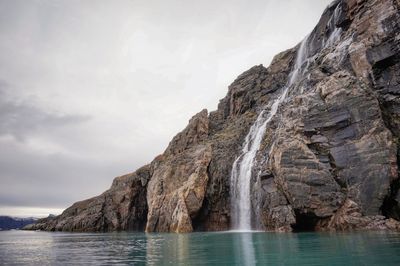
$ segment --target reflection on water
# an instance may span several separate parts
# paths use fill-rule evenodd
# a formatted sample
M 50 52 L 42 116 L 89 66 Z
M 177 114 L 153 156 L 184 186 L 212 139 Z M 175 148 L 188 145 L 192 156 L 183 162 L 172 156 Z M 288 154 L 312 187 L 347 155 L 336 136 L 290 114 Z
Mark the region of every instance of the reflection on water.
M 241 265 L 255 265 L 256 262 L 255 257 L 253 242 L 253 233 L 249 232 L 237 232 L 239 233 L 233 234 L 234 238 L 232 242 L 235 247 L 235 254 L 234 252 L 235 260 Z
M 73 264 L 100 265 L 121 264 L 158 265 L 162 264 L 177 265 L 214 265 L 218 264 L 233 265 L 400 265 L 400 234 L 396 233 L 379 232 L 337 233 L 298 233 L 231 232 L 209 233 L 174 234 L 117 233 L 99 234 L 59 233 L 9 231 L 0 233 L 0 264 L 32 264 L 36 265 L 51 264 Z
M 189 242 L 190 234 L 146 234 L 146 260 L 149 265 L 155 265 L 160 262 L 167 263 L 172 263 L 177 262 L 186 265 L 189 259 L 189 250 L 190 244 Z

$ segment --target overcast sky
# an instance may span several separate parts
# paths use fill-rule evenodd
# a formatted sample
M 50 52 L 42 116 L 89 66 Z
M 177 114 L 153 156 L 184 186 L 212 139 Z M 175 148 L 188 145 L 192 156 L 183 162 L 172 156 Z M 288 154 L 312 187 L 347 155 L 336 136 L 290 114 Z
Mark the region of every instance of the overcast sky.
M 130 172 L 149 162 L 164 150 L 173 136 L 185 127 L 191 116 L 204 108 L 215 110 L 219 100 L 225 96 L 229 84 L 241 73 L 254 65 L 263 64 L 267 66 L 275 54 L 296 45 L 315 25 L 330 0 L 218 0 L 189 1 L 185 0 L 140 0 L 112 1 L 34 0 L 26 1 L 0 0 L 0 214 L 23 216 L 45 216 L 49 213 L 57 214 L 76 201 L 97 195 L 110 187 L 113 177 Z

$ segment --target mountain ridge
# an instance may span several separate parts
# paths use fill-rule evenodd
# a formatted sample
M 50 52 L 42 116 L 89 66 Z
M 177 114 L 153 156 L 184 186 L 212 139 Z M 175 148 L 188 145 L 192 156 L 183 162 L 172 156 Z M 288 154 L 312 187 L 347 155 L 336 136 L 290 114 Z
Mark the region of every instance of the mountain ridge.
M 0 218 L 0 231 L 4 230 L 19 229 L 20 229 L 27 225 L 35 223 L 38 219 L 39 218 L 30 217 L 22 218 L 9 216 L 1 215 Z

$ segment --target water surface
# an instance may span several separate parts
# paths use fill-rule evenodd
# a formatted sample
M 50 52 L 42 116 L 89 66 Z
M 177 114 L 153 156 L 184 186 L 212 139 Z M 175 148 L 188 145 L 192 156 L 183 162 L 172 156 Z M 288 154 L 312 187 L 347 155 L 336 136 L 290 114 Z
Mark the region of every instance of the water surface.
M 117 264 L 158 265 L 162 264 L 177 265 L 326 265 L 400 265 L 400 234 L 385 232 L 327 233 L 285 233 L 243 232 L 200 233 L 182 234 L 108 233 L 104 234 L 31 232 L 27 231 L 5 231 L 0 233 L 0 264 L 22 264 L 26 263 L 40 265 L 53 264 L 83 264 L 102 265 Z

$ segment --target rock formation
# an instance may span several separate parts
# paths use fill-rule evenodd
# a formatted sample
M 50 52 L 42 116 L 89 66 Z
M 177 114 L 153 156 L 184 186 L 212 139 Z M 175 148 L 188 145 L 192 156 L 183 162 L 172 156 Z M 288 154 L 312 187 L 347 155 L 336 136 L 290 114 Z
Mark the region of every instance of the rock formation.
M 144 166 L 133 173 L 115 178 L 110 189 L 99 196 L 75 203 L 58 216 L 41 219 L 36 223 L 25 228 L 34 230 L 38 229 L 50 231 L 101 231 L 132 230 L 143 230 L 146 224 L 148 208 L 146 201 L 146 190 L 148 181 L 150 177 L 150 166 Z
M 400 229 L 400 182 L 398 177 L 400 121 L 400 0 L 336 0 L 328 6 L 314 30 L 303 40 L 307 58 L 295 83 L 290 86 L 287 96 L 268 126 L 257 154 L 251 178 L 252 226 L 257 229 L 281 231 L 302 230 Z M 82 231 L 145 230 L 149 232 L 190 232 L 194 230 L 229 230 L 231 221 L 230 180 L 233 162 L 239 154 L 248 131 L 262 110 L 268 110 L 288 83 L 299 49 L 299 45 L 276 56 L 269 67 L 255 66 L 238 77 L 229 87 L 227 96 L 221 100 L 216 111 L 209 114 L 205 109 L 191 119 L 188 126 L 172 140 L 165 152 L 148 165 L 131 174 L 116 178 L 109 190 L 97 197 L 74 204 L 59 216 L 42 220 L 28 229 Z

